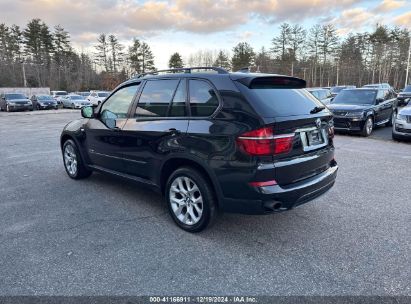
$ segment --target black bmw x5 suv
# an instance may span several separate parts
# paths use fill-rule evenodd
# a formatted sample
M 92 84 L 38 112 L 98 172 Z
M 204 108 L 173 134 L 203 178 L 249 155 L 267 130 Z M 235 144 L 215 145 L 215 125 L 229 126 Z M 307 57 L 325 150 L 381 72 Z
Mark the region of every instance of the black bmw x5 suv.
M 168 70 L 138 76 L 118 86 L 103 103 L 96 107 L 86 107 L 82 109 L 83 119 L 76 120 L 66 125 L 61 135 L 61 145 L 65 168 L 70 178 L 79 179 L 87 177 L 94 171 L 105 172 L 142 183 L 162 193 L 172 217 L 178 226 L 190 232 L 202 231 L 214 218 L 217 210 L 251 214 L 264 214 L 288 210 L 316 198 L 331 188 L 335 181 L 338 167 L 334 157 L 332 114 L 320 102 L 304 89 L 306 84 L 304 80 L 292 77 L 271 74 L 229 73 L 223 69 L 206 67 Z

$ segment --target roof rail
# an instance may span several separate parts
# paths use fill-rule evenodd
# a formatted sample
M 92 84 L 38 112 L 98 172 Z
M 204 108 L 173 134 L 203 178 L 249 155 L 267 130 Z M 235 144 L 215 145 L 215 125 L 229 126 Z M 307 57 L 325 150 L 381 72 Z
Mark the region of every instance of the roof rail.
M 160 70 L 139 74 L 137 74 L 131 78 L 141 78 L 147 75 L 157 75 L 160 73 L 182 73 L 180 72 L 188 73 L 192 73 L 192 70 L 211 70 L 215 71 L 219 74 L 228 74 L 229 72 L 223 68 L 219 67 L 192 67 L 188 68 L 179 68 Z

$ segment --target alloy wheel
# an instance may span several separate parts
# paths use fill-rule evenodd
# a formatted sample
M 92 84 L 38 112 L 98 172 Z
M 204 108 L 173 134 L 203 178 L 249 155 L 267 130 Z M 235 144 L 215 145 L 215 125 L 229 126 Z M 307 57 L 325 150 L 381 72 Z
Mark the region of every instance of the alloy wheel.
M 77 156 L 75 152 L 74 148 L 71 144 L 67 144 L 64 150 L 64 160 L 65 166 L 70 175 L 72 176 L 76 175 L 77 171 Z
M 203 212 L 203 198 L 199 188 L 193 180 L 188 177 L 184 176 L 178 176 L 172 183 L 169 192 L 169 198 L 172 210 L 177 219 L 182 223 L 186 225 L 194 225 L 199 222 L 202 216 Z
M 373 122 L 371 118 L 369 118 L 368 120 L 367 118 L 366 125 L 367 134 L 370 135 L 372 131 L 373 127 Z

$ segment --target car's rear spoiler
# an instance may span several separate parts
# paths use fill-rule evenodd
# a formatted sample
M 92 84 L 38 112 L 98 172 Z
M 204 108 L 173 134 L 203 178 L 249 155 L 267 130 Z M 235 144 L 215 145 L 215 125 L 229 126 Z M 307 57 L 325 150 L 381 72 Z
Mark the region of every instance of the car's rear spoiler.
M 306 81 L 302 79 L 294 77 L 279 75 L 266 75 L 252 74 L 234 73 L 230 75 L 233 80 L 237 81 L 251 89 L 300 89 L 306 87 Z

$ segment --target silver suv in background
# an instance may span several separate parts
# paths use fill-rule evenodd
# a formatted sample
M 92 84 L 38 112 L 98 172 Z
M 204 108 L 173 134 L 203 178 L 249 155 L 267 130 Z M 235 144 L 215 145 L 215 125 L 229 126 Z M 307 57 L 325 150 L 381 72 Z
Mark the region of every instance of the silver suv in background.
M 392 137 L 394 140 L 411 139 L 411 106 L 408 106 L 401 109 L 396 116 L 393 124 Z
M 109 92 L 103 91 L 92 91 L 88 97 L 87 96 L 87 100 L 91 102 L 94 105 L 98 105 L 105 100 L 106 96 L 107 98 L 109 94 Z

